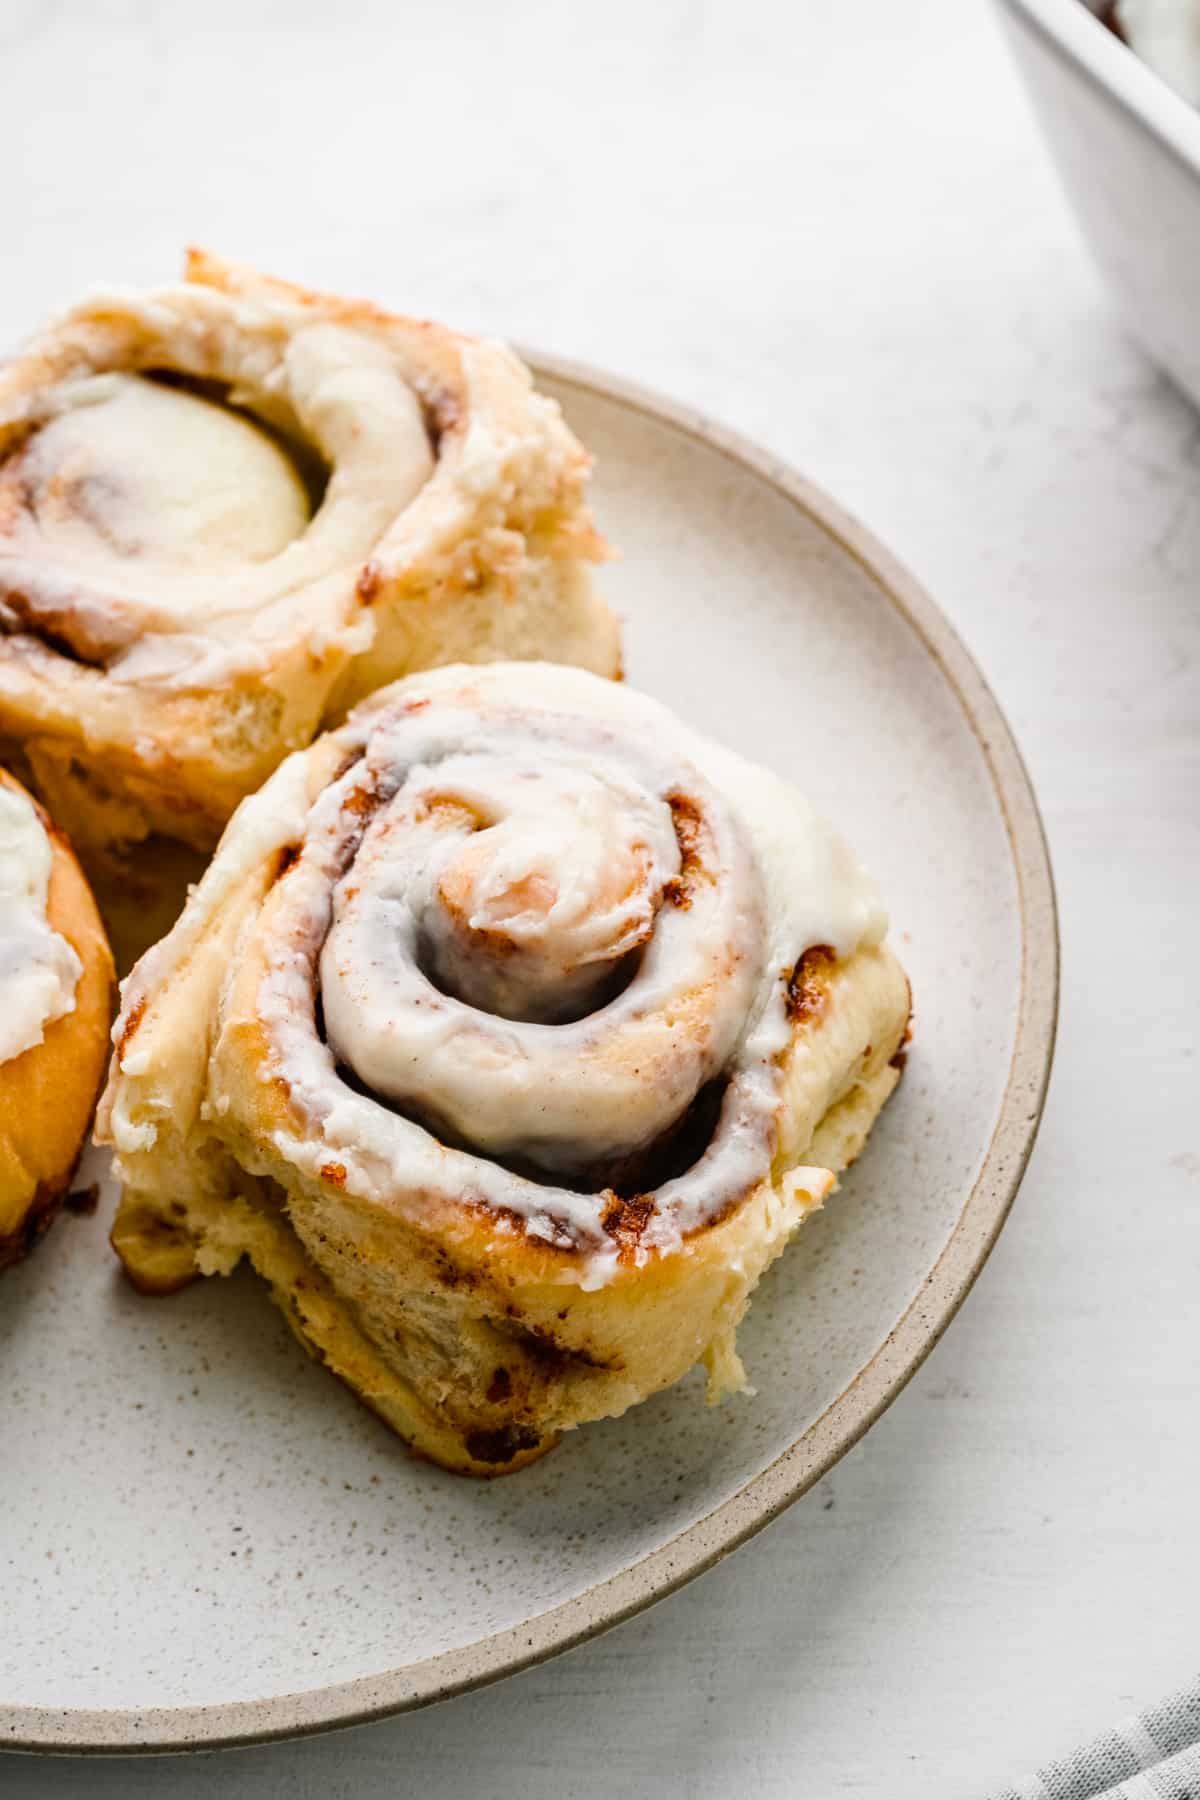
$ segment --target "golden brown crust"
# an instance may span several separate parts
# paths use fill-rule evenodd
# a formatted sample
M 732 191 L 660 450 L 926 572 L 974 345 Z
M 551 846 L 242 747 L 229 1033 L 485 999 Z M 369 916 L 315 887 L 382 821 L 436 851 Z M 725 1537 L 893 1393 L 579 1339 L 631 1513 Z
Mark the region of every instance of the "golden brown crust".
M 86 1137 L 107 1059 L 108 1035 L 115 995 L 113 963 L 97 907 L 66 839 L 39 809 L 52 843 L 52 867 L 47 902 L 48 921 L 73 946 L 83 965 L 73 1010 L 46 1026 L 43 1042 L 0 1064 L 0 1268 L 20 1259 L 50 1224 L 66 1195 Z M 20 784 L 0 768 L 0 783 L 19 789 Z

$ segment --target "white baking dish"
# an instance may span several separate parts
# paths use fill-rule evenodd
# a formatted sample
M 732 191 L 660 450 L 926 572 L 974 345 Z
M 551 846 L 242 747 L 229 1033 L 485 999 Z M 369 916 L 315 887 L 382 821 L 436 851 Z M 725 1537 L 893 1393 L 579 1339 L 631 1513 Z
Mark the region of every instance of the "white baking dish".
M 1018 62 L 1026 80 L 1040 121 L 1086 236 L 1131 329 L 1154 357 L 1200 406 L 1200 115 L 1095 17 L 1101 0 L 997 0 Z

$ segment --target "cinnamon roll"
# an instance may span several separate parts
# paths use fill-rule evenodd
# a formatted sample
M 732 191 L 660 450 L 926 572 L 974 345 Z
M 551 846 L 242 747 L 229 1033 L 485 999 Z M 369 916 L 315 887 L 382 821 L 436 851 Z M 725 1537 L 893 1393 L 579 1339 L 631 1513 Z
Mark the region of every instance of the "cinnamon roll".
M 112 1239 L 136 1285 L 156 1293 L 251 1260 L 303 1342 L 419 1451 L 449 1468 L 487 1475 L 520 1467 L 577 1424 L 620 1412 L 704 1362 L 713 1393 L 743 1384 L 733 1338 L 757 1279 L 857 1152 L 897 1080 L 910 999 L 875 888 L 850 852 L 789 785 L 692 733 L 655 701 L 580 671 L 542 664 L 501 664 L 416 675 L 373 696 L 244 802 L 176 929 L 142 961 L 126 985 L 101 1123 L 126 1184 Z
M 68 844 L 29 794 L 0 768 L 0 1270 L 22 1257 L 53 1219 L 70 1184 L 90 1122 L 106 1062 L 114 986 L 112 959 L 93 899 Z
M 356 698 L 409 671 L 448 662 L 543 657 L 617 673 L 616 625 L 592 588 L 587 565 L 603 553 L 583 498 L 589 460 L 550 400 L 534 392 L 528 372 L 506 348 L 352 301 L 308 292 L 191 252 L 184 283 L 152 293 L 101 292 L 61 317 L 0 372 L 0 747 L 12 750 L 85 859 L 124 881 L 123 853 L 152 839 L 207 854 L 239 800 Z

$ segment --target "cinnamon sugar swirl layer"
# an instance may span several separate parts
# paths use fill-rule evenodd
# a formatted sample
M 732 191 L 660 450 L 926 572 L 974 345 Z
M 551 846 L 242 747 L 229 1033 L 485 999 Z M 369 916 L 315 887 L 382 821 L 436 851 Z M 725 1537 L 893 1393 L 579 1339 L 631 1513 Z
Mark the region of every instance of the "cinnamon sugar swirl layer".
M 588 461 L 552 402 L 533 392 L 527 370 L 504 348 L 356 302 L 305 292 L 193 252 L 184 283 L 149 294 L 99 293 L 56 321 L 0 372 L 0 738 L 18 745 L 34 780 L 85 851 L 112 852 L 157 835 L 207 850 L 239 799 L 356 697 L 410 670 L 452 661 L 547 655 L 613 675 L 619 663 L 614 623 L 591 588 L 586 565 L 603 552 L 583 500 Z
M 571 669 L 501 664 L 411 677 L 360 706 L 342 727 L 287 763 L 239 812 L 181 922 L 128 982 L 102 1128 L 117 1146 L 127 1185 L 113 1240 L 136 1282 L 159 1291 L 251 1257 L 302 1338 L 416 1445 L 447 1465 L 481 1472 L 518 1466 L 571 1425 L 620 1410 L 706 1359 L 714 1387 L 739 1384 L 733 1333 L 756 1279 L 856 1152 L 898 1075 L 893 1060 L 908 1022 L 907 982 L 882 940 L 886 921 L 875 889 L 849 851 L 791 787 L 692 733 L 652 700 Z

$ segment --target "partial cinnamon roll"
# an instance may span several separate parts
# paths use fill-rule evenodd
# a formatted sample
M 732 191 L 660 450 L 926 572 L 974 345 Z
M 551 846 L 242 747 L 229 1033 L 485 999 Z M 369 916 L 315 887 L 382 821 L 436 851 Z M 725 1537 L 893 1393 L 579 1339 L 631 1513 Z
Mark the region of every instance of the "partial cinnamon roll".
M 127 982 L 99 1130 L 117 1149 L 125 1188 L 112 1239 L 135 1285 L 159 1293 L 250 1258 L 303 1342 L 419 1451 L 449 1468 L 486 1475 L 521 1467 L 579 1423 L 617 1414 L 704 1361 L 713 1392 L 743 1384 L 733 1338 L 756 1281 L 857 1152 L 897 1080 L 910 999 L 875 888 L 848 850 L 787 784 L 692 733 L 655 701 L 582 672 L 531 663 L 416 675 L 383 691 L 276 773 L 239 811 L 180 922 Z
M 184 283 L 149 294 L 102 292 L 61 317 L 0 372 L 0 745 L 16 746 L 36 787 L 86 859 L 108 865 L 153 838 L 207 853 L 239 800 L 357 697 L 411 670 L 452 662 L 547 656 L 612 676 L 620 662 L 615 622 L 592 588 L 587 565 L 603 553 L 584 500 L 588 460 L 552 401 L 534 392 L 528 372 L 506 348 L 351 301 L 306 292 L 193 251 Z
M 108 1055 L 108 1032 L 115 992 L 112 959 L 95 904 L 66 840 L 24 788 L 0 768 L 0 1270 L 21 1258 L 51 1223 L 69 1187 L 91 1120 Z

